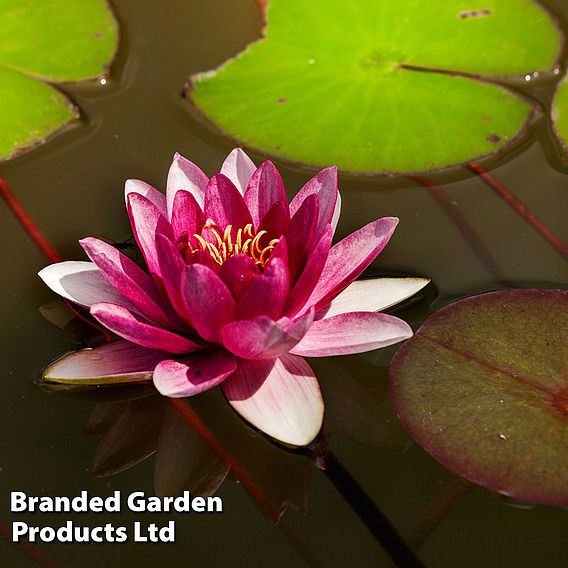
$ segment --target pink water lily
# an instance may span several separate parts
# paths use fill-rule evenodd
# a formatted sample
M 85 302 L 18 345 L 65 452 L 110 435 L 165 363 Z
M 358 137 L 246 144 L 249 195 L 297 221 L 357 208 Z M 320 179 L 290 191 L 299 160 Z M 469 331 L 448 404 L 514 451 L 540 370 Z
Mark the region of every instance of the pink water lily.
M 253 425 L 279 440 L 296 445 L 309 444 L 321 429 L 324 407 L 317 379 L 303 356 L 314 357 L 358 353 L 393 344 L 412 336 L 411 329 L 402 319 L 376 312 L 412 295 L 428 282 L 423 279 L 377 279 L 354 282 L 387 244 L 399 220 L 390 216 L 372 222 L 331 246 L 340 211 L 336 168 L 327 168 L 315 175 L 289 203 L 276 167 L 268 160 L 257 168 L 241 148 L 233 150 L 226 159 L 220 172 L 209 179 L 196 165 L 176 154 L 168 174 L 166 195 L 142 181 L 128 180 L 125 188 L 127 209 L 134 235 L 146 263 L 148 273 L 113 246 L 91 236 L 79 241 L 91 261 L 65 261 L 46 267 L 38 274 L 50 288 L 65 298 L 89 309 L 92 316 L 121 339 L 96 348 L 77 351 L 57 360 L 44 371 L 45 380 L 69 383 L 98 384 L 152 379 L 159 393 L 171 397 L 192 396 L 219 385 L 233 408 Z

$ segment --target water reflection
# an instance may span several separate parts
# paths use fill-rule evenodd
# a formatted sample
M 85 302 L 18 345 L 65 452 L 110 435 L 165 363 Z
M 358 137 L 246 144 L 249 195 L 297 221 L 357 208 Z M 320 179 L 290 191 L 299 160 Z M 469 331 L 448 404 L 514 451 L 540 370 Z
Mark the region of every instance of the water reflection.
M 193 495 L 212 496 L 226 479 L 242 484 L 243 471 L 269 503 L 261 503 L 252 495 L 260 509 L 269 514 L 273 521 L 278 521 L 288 506 L 306 513 L 312 468 L 310 453 L 280 447 L 245 423 L 233 412 L 218 389 L 195 398 L 173 401 L 157 394 L 150 382 L 136 384 L 83 387 L 72 385 L 42 384 L 42 388 L 66 397 L 93 400 L 95 405 L 84 431 L 86 435 L 100 438 L 93 460 L 92 471 L 95 476 L 111 476 L 124 472 L 150 458 L 154 459 L 154 491 L 159 496 L 176 496 L 188 489 Z M 404 449 L 411 441 L 392 412 L 386 392 L 386 368 L 377 367 L 359 356 L 310 360 L 319 379 L 326 406 L 325 422 L 320 439 L 341 436 L 366 446 L 397 449 Z M 69 309 L 62 303 L 53 303 L 43 307 L 41 312 L 48 320 L 72 333 L 76 343 L 81 346 L 96 344 L 100 339 L 86 322 L 65 313 Z M 180 411 L 179 401 L 197 418 L 192 421 Z

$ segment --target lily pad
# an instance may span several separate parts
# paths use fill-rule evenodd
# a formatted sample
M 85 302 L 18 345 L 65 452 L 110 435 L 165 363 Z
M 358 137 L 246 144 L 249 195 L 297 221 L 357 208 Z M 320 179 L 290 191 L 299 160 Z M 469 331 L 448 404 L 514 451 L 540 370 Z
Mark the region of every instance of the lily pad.
M 2 22 L 2 39 L 0 43 L 0 159 L 8 158 L 40 142 L 77 117 L 77 111 L 69 99 L 53 86 L 53 82 L 76 81 L 97 77 L 104 74 L 116 48 L 117 42 L 117 25 L 106 3 L 102 0 L 43 0 L 39 2 L 15 0 L 0 0 L 0 14 Z
M 536 109 L 532 103 L 506 88 L 491 81 L 500 77 L 549 70 L 555 65 L 561 42 L 560 32 L 550 15 L 532 0 L 485 0 L 481 3 L 468 0 L 408 0 L 398 3 L 386 0 L 308 2 L 304 0 L 271 0 L 268 5 L 263 39 L 250 45 L 245 51 L 216 70 L 192 77 L 190 96 L 204 116 L 242 143 L 282 159 L 319 167 L 335 163 L 345 171 L 381 174 L 405 173 L 445 168 L 495 153 L 519 138 Z
M 403 424 L 418 443 L 449 469 L 473 482 L 523 501 L 568 506 L 568 291 L 532 289 L 494 292 L 468 298 L 447 306 L 429 318 L 394 357 L 389 373 L 389 386 L 393 403 Z
M 568 74 L 558 86 L 553 102 L 552 109 L 552 120 L 554 132 L 560 141 L 564 150 L 568 152 Z

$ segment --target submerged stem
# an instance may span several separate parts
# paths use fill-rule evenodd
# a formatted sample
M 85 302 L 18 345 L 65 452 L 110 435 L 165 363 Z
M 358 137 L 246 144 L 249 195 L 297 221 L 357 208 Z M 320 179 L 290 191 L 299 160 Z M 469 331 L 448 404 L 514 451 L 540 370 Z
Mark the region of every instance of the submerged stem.
M 512 286 L 512 282 L 504 275 L 498 263 L 472 226 L 454 205 L 450 201 L 440 186 L 427 178 L 419 176 L 408 176 L 411 180 L 422 185 L 428 189 L 431 194 L 445 211 L 474 251 L 487 270 L 500 285 L 507 287 Z
M 468 164 L 468 168 L 479 176 L 492 189 L 517 213 L 537 231 L 542 236 L 563 256 L 568 259 L 568 246 L 551 230 L 521 201 L 516 197 L 498 180 L 489 173 L 484 167 L 476 163 L 472 162 Z
M 424 568 L 424 564 L 405 541 L 387 517 L 363 489 L 357 481 L 332 452 L 326 441 L 322 439 L 315 446 L 311 448 L 310 455 L 316 466 L 323 471 L 340 494 L 386 552 L 398 568 Z
M 62 260 L 58 253 L 45 237 L 41 231 L 33 221 L 25 209 L 16 197 L 11 191 L 8 185 L 2 177 L 0 177 L 0 195 L 3 199 L 25 231 L 38 247 L 40 250 L 51 262 L 56 263 Z

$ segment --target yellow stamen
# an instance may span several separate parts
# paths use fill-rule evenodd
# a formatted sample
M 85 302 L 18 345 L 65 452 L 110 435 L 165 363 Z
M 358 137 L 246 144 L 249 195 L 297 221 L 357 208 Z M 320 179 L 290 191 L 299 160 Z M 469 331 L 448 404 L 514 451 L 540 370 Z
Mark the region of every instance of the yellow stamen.
M 207 252 L 220 267 L 230 258 L 239 254 L 247 254 L 261 270 L 264 270 L 272 252 L 280 239 L 273 239 L 264 245 L 260 243 L 267 235 L 267 230 L 262 230 L 255 234 L 251 223 L 242 228 L 237 229 L 234 241 L 232 237 L 233 233 L 233 225 L 228 225 L 222 233 L 217 225 L 209 218 L 204 226 L 213 236 L 216 242 L 214 243 L 207 241 L 201 234 L 194 234 L 193 238 L 197 244 L 193 245 L 189 242 L 182 244 L 191 256 L 200 250 Z

